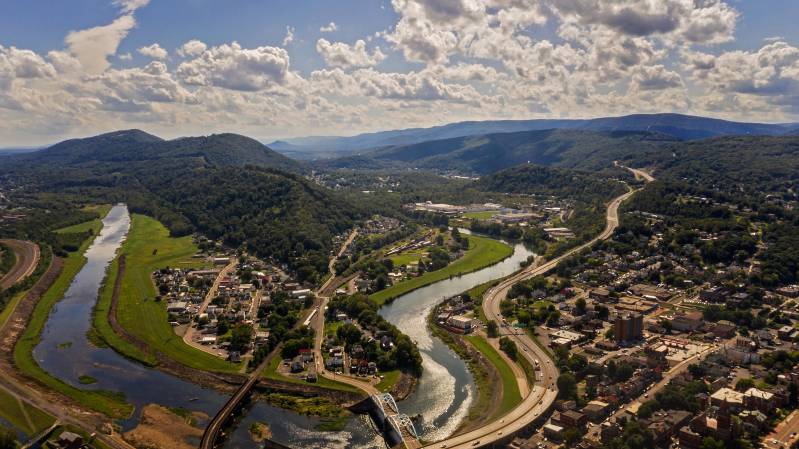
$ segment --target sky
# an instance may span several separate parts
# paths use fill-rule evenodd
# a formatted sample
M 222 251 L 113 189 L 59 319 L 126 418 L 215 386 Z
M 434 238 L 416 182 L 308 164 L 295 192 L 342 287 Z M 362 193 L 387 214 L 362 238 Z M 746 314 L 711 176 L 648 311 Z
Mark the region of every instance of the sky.
M 554 118 L 583 118 L 657 112 L 675 112 L 754 122 L 799 122 L 799 2 L 790 0 L 123 0 L 11 0 L 0 2 L 0 147 L 47 145 L 66 138 L 87 136 L 120 129 L 138 128 L 166 138 L 235 131 L 264 141 L 310 135 L 348 135 L 379 130 L 431 126 L 467 120 Z

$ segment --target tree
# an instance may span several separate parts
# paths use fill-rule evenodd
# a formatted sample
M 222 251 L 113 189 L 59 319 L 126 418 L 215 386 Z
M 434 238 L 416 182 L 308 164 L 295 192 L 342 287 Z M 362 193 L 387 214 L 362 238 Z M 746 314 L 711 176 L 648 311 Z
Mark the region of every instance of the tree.
M 567 399 L 573 399 L 576 397 L 577 389 L 577 382 L 575 376 L 572 374 L 567 372 L 562 374 L 557 378 L 558 395 L 560 398 Z
M 230 343 L 230 350 L 242 352 L 248 348 L 252 339 L 253 331 L 253 327 L 248 324 L 240 324 L 233 327 Z
M 362 338 L 362 332 L 355 326 L 351 324 L 345 324 L 337 330 L 337 336 L 340 340 L 344 342 L 347 347 L 351 346 L 360 342 Z
M 499 341 L 499 345 L 501 350 L 506 353 L 511 360 L 517 360 L 518 354 L 517 346 L 514 341 L 507 337 L 501 337 Z
M 497 323 L 493 320 L 489 320 L 486 327 L 487 335 L 490 338 L 496 338 L 499 334 L 499 329 Z
M 725 449 L 725 444 L 724 442 L 709 436 L 703 439 L 701 444 L 700 449 Z
M 586 310 L 586 300 L 581 297 L 576 300 L 575 304 L 576 312 L 580 315 L 581 315 L 585 314 Z
M 636 416 L 640 419 L 646 419 L 650 417 L 653 413 L 661 408 L 660 403 L 656 400 L 653 399 L 643 403 L 639 408 Z
M 749 389 L 755 386 L 755 381 L 751 378 L 743 378 L 738 380 L 735 386 L 735 390 L 739 391 L 740 392 L 744 392 Z

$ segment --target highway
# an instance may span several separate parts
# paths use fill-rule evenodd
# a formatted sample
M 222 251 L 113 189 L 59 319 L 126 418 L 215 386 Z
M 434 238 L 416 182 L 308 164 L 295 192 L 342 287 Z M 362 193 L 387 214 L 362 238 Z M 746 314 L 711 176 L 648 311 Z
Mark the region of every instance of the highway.
M 16 257 L 16 263 L 0 280 L 0 290 L 7 289 L 31 275 L 35 269 L 40 259 L 40 250 L 38 245 L 29 241 L 10 239 L 0 240 L 0 243 L 11 249 L 14 253 Z
M 536 358 L 541 364 L 541 376 L 534 386 L 531 393 L 525 397 L 519 405 L 501 418 L 478 429 L 431 444 L 425 447 L 448 448 L 473 448 L 489 445 L 525 428 L 546 412 L 557 397 L 556 381 L 558 376 L 558 370 L 547 352 L 534 342 L 532 338 L 523 331 L 517 331 L 501 326 L 506 335 L 514 341 L 520 350 L 519 354 L 526 358 L 534 367 Z M 590 241 L 572 249 L 564 254 L 541 265 L 534 264 L 508 277 L 487 291 L 483 299 L 483 307 L 486 318 L 501 324 L 502 318 L 499 307 L 501 300 L 506 297 L 510 288 L 517 282 L 544 274 L 556 267 L 559 262 L 589 247 L 599 241 L 608 239 L 619 225 L 618 207 L 639 190 L 632 190 L 612 200 L 608 206 L 606 217 L 606 226 L 602 233 Z M 639 170 L 624 167 L 631 171 L 638 178 L 642 178 L 649 182 L 654 179 L 649 174 Z

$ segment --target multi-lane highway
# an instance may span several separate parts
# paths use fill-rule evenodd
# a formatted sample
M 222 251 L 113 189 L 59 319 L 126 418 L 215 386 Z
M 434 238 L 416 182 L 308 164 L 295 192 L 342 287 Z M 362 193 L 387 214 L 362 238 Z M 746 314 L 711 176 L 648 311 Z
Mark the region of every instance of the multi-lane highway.
M 535 342 L 525 333 L 502 326 L 503 332 L 516 343 L 521 350 L 520 354 L 526 358 L 533 367 L 538 359 L 540 366 L 540 375 L 530 393 L 519 405 L 506 415 L 478 429 L 432 444 L 426 447 L 451 448 L 471 448 L 485 446 L 506 438 L 511 434 L 527 427 L 547 411 L 557 396 L 556 382 L 558 371 L 548 353 Z M 599 241 L 610 237 L 619 224 L 618 207 L 638 190 L 632 190 L 612 200 L 607 209 L 605 229 L 597 237 L 586 243 L 570 250 L 564 254 L 541 265 L 532 265 L 505 279 L 496 286 L 488 290 L 483 299 L 483 308 L 487 319 L 502 323 L 502 318 L 499 307 L 501 300 L 505 298 L 510 288 L 517 282 L 544 274 L 556 267 L 559 262 L 577 253 Z M 641 178 L 649 182 L 653 180 L 652 176 L 643 171 L 624 167 L 631 171 L 637 178 Z
M 0 241 L 5 246 L 9 248 L 15 254 L 16 260 L 14 265 L 0 280 L 0 290 L 7 289 L 31 275 L 35 269 L 40 258 L 40 253 L 39 246 L 33 242 L 13 239 L 5 239 Z

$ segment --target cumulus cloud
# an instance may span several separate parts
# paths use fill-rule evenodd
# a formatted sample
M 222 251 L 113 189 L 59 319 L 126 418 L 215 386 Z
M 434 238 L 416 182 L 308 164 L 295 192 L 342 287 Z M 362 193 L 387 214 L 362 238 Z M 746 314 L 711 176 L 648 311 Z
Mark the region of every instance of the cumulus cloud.
M 249 49 L 244 48 L 236 42 L 209 48 L 193 59 L 181 63 L 177 69 L 177 74 L 186 84 L 202 86 L 217 86 L 233 90 L 256 91 L 284 84 L 287 80 L 289 68 L 289 57 L 287 52 L 280 48 L 265 46 Z
M 152 45 L 139 48 L 137 51 L 141 54 L 150 58 L 160 60 L 166 59 L 169 53 L 164 49 L 157 43 L 150 44 Z
M 336 23 L 331 21 L 329 24 L 324 26 L 320 27 L 320 32 L 325 33 L 333 32 L 338 30 L 338 27 Z
M 322 38 L 317 41 L 316 48 L 317 52 L 321 54 L 328 66 L 337 67 L 364 67 L 377 65 L 385 59 L 385 56 L 377 46 L 371 55 L 367 52 L 365 40 L 358 40 L 352 45 L 341 42 L 332 43 Z
M 77 58 L 88 73 L 93 74 L 101 73 L 109 67 L 108 57 L 115 54 L 120 43 L 137 23 L 131 13 L 119 17 L 110 24 L 77 31 L 70 32 L 65 38 L 65 42 L 71 54 Z
M 679 74 L 673 71 L 668 70 L 662 65 L 647 67 L 641 67 L 632 77 L 632 85 L 634 90 L 648 91 L 669 89 L 683 87 L 683 82 Z
M 28 79 L 53 77 L 56 75 L 56 71 L 52 64 L 45 61 L 41 56 L 30 50 L 18 49 L 14 47 L 7 48 L 0 45 L 0 90 L 6 90 L 10 88 L 12 83 L 15 79 Z
M 207 49 L 207 45 L 201 41 L 196 39 L 192 39 L 184 43 L 177 51 L 178 55 L 182 57 L 196 56 L 202 53 Z

